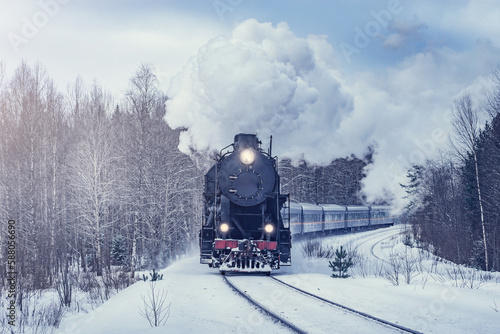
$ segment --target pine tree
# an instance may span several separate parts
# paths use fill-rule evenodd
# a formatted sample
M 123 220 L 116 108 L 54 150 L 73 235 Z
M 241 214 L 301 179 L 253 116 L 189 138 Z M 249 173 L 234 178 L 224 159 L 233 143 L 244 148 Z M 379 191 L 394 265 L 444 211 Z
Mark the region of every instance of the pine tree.
M 347 278 L 351 276 L 347 273 L 348 269 L 353 266 L 352 258 L 348 256 L 347 251 L 343 249 L 342 245 L 335 253 L 336 257 L 334 261 L 329 261 L 329 266 L 334 272 L 331 277 L 336 278 Z M 337 274 L 335 272 L 339 272 Z
M 406 176 L 409 180 L 408 185 L 402 184 L 399 185 L 404 189 L 407 194 L 403 199 L 409 199 L 409 203 L 407 204 L 406 208 L 408 212 L 413 212 L 417 209 L 419 205 L 418 201 L 421 200 L 420 195 L 421 190 L 422 186 L 422 181 L 425 169 L 424 170 L 424 166 L 418 165 L 413 165 L 407 172 Z
M 113 239 L 112 243 L 111 256 L 111 263 L 114 265 L 126 265 L 127 263 L 127 256 L 126 243 L 124 238 L 120 235 L 114 238 Z

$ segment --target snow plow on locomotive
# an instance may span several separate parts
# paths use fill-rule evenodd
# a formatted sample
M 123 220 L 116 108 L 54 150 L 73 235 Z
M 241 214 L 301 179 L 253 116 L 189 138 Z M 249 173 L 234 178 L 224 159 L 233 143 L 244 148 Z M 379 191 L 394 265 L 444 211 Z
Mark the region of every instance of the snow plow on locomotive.
M 205 176 L 203 225 L 200 234 L 200 262 L 219 269 L 220 273 L 231 272 L 263 272 L 269 274 L 272 269 L 279 269 L 281 265 L 291 265 L 291 239 L 289 222 L 282 219 L 281 212 L 289 197 L 280 193 L 280 182 L 277 170 L 277 159 L 271 156 L 271 149 L 266 153 L 261 147 L 261 143 L 254 134 L 239 134 L 235 136 L 234 143 L 221 150 L 214 164 Z

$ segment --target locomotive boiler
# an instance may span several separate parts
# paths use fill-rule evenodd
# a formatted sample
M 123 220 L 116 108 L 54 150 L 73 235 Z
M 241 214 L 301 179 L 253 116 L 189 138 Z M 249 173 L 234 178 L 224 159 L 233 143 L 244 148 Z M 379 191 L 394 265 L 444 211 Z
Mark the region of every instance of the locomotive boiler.
M 200 262 L 219 269 L 222 274 L 229 272 L 262 272 L 269 274 L 272 269 L 279 269 L 281 265 L 291 265 L 291 243 L 290 226 L 288 220 L 283 220 L 281 212 L 289 197 L 280 193 L 280 180 L 277 170 L 277 158 L 271 156 L 271 147 L 267 153 L 261 147 L 261 143 L 255 134 L 237 134 L 233 143 L 222 149 L 216 158 L 215 163 L 205 175 L 204 194 L 204 211 L 202 227 L 200 233 Z

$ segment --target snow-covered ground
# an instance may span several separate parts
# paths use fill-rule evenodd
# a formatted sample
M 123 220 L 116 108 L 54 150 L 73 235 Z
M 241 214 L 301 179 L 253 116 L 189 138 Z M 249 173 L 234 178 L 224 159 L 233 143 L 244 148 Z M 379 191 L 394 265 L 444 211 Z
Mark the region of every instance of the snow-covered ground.
M 456 267 L 438 261 L 414 249 L 406 249 L 397 236 L 401 228 L 397 226 L 391 228 L 346 235 L 326 237 L 321 240 L 323 246 L 336 248 L 339 244 L 351 249 L 357 248 L 357 258 L 362 260 L 360 265 L 352 271 L 353 276 L 346 279 L 330 278 L 331 270 L 326 259 L 310 259 L 303 254 L 302 247 L 305 241 L 295 241 L 293 251 L 293 265 L 274 272 L 273 276 L 305 290 L 349 307 L 425 333 L 498 333 L 500 329 L 500 285 L 498 276 L 492 275 L 483 283 L 468 281 L 464 271 L 457 271 Z M 156 283 L 156 288 L 168 290 L 167 300 L 171 305 L 169 318 L 164 326 L 152 328 L 138 311 L 144 305 L 141 296 L 148 296 L 149 282 L 138 282 L 118 293 L 102 305 L 89 313 L 72 314 L 65 317 L 56 333 L 132 334 L 143 333 L 260 333 L 264 332 L 287 333 L 291 331 L 261 313 L 240 297 L 225 284 L 217 271 L 199 263 L 198 256 L 178 261 L 161 272 L 165 277 Z M 414 264 L 415 268 L 411 276 L 410 284 L 406 283 L 403 273 L 399 274 L 399 286 L 388 277 L 387 271 L 391 266 L 387 261 L 396 255 L 400 258 L 416 260 L 406 262 Z M 345 329 L 351 327 L 346 322 L 357 320 L 337 319 L 343 323 Z M 310 299 L 311 307 L 318 302 Z M 468 282 L 473 288 L 464 287 Z M 333 327 L 332 332 L 340 333 Z

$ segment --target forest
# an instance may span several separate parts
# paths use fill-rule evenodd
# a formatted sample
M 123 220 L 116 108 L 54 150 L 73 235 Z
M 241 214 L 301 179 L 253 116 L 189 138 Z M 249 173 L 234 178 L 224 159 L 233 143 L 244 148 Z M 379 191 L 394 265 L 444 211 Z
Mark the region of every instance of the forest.
M 142 65 L 131 76 L 128 90 L 118 101 L 96 81 L 87 86 L 80 77 L 62 89 L 52 80 L 42 64 L 30 65 L 23 61 L 8 78 L 0 67 L 0 214 L 2 231 L 7 231 L 9 219 L 14 221 L 16 234 L 16 267 L 19 283 L 25 291 L 55 288 L 60 292 L 62 304 L 70 305 L 72 294 L 70 287 L 78 275 L 109 278 L 114 269 L 119 268 L 124 286 L 133 282 L 136 270 L 165 267 L 179 256 L 188 253 L 196 253 L 203 203 L 202 191 L 204 170 L 197 166 L 205 165 L 177 150 L 180 130 L 172 130 L 164 120 L 166 95 L 158 89 L 158 83 L 151 66 Z M 334 160 L 329 166 L 313 166 L 304 161 L 292 164 L 290 159 L 282 159 L 279 164 L 283 193 L 289 193 L 295 202 L 360 204 L 361 181 L 364 176 L 364 167 L 371 162 L 371 150 L 367 154 L 362 160 L 353 156 Z M 4 288 L 8 270 L 3 264 L 0 268 L 0 280 Z M 0 245 L 6 245 L 8 234 L 1 232 Z M 7 263 L 7 254 L 2 247 L 0 263 Z
M 500 84 L 500 65 L 491 74 L 493 89 L 482 96 L 472 96 L 467 93 L 459 97 L 452 105 L 452 130 L 450 150 L 442 152 L 439 158 L 428 161 L 424 164 L 412 166 L 407 173 L 408 182 L 403 185 L 408 195 L 409 202 L 405 219 L 411 226 L 413 237 L 417 245 L 431 251 L 435 254 L 452 262 L 490 271 L 500 271 Z M 487 119 L 485 124 L 480 123 L 483 118 Z
M 130 88 L 119 103 L 115 103 L 109 94 L 97 82 L 87 87 L 79 77 L 61 94 L 40 63 L 30 66 L 23 62 L 10 79 L 2 77 L 0 96 L 0 214 L 2 218 L 2 228 L 6 231 L 7 218 L 15 221 L 17 238 L 16 261 L 18 274 L 30 290 L 52 287 L 55 278 L 72 267 L 102 275 L 103 269 L 115 265 L 127 265 L 132 277 L 135 268 L 148 267 L 162 268 L 177 255 L 187 250 L 190 245 L 187 241 L 194 239 L 199 218 L 201 179 L 200 174 L 192 160 L 177 150 L 178 131 L 171 130 L 163 120 L 165 95 L 157 89 L 156 78 L 149 67 L 143 66 L 130 78 Z M 0 269 L 0 277 L 4 282 L 6 269 L 4 265 Z M 0 241 L 3 246 L 6 242 L 6 233 L 1 233 Z M 1 252 L 0 262 L 5 264 L 5 252 Z
M 211 157 L 187 156 L 177 149 L 180 130 L 172 130 L 164 120 L 166 95 L 158 87 L 158 82 L 151 66 L 142 64 L 130 77 L 128 90 L 118 100 L 96 81 L 88 85 L 79 77 L 62 89 L 52 80 L 42 64 L 22 62 L 8 78 L 0 62 L 0 244 L 2 248 L 0 255 L 0 297 L 5 295 L 9 275 L 7 243 L 12 236 L 10 226 L 15 227 L 15 261 L 18 306 L 26 317 L 36 313 L 27 306 L 35 291 L 54 289 L 59 297 L 60 305 L 50 307 L 58 312 L 65 307 L 81 307 L 80 301 L 75 306 L 76 290 L 90 293 L 91 303 L 109 298 L 113 287 L 117 291 L 139 279 L 136 271 L 164 268 L 181 255 L 197 253 L 199 227 L 202 222 L 204 165 L 215 157 L 215 151 Z M 467 93 L 453 103 L 453 120 L 454 132 L 451 148 L 435 159 L 408 169 L 408 182 L 404 185 L 409 203 L 402 220 L 410 225 L 415 246 L 425 248 L 443 258 L 473 267 L 497 271 L 500 267 L 500 88 L 500 66 L 493 74 L 494 90 L 488 94 L 484 104 L 476 105 Z M 304 161 L 292 161 L 284 156 L 278 163 L 282 193 L 289 193 L 292 201 L 350 205 L 365 204 L 361 189 L 366 169 L 372 162 L 374 148 L 368 148 L 363 157 L 350 156 L 336 159 L 326 166 L 317 166 Z M 44 319 L 60 319 L 60 315 L 49 317 L 40 312 Z M 481 124 L 486 115 L 488 122 Z

